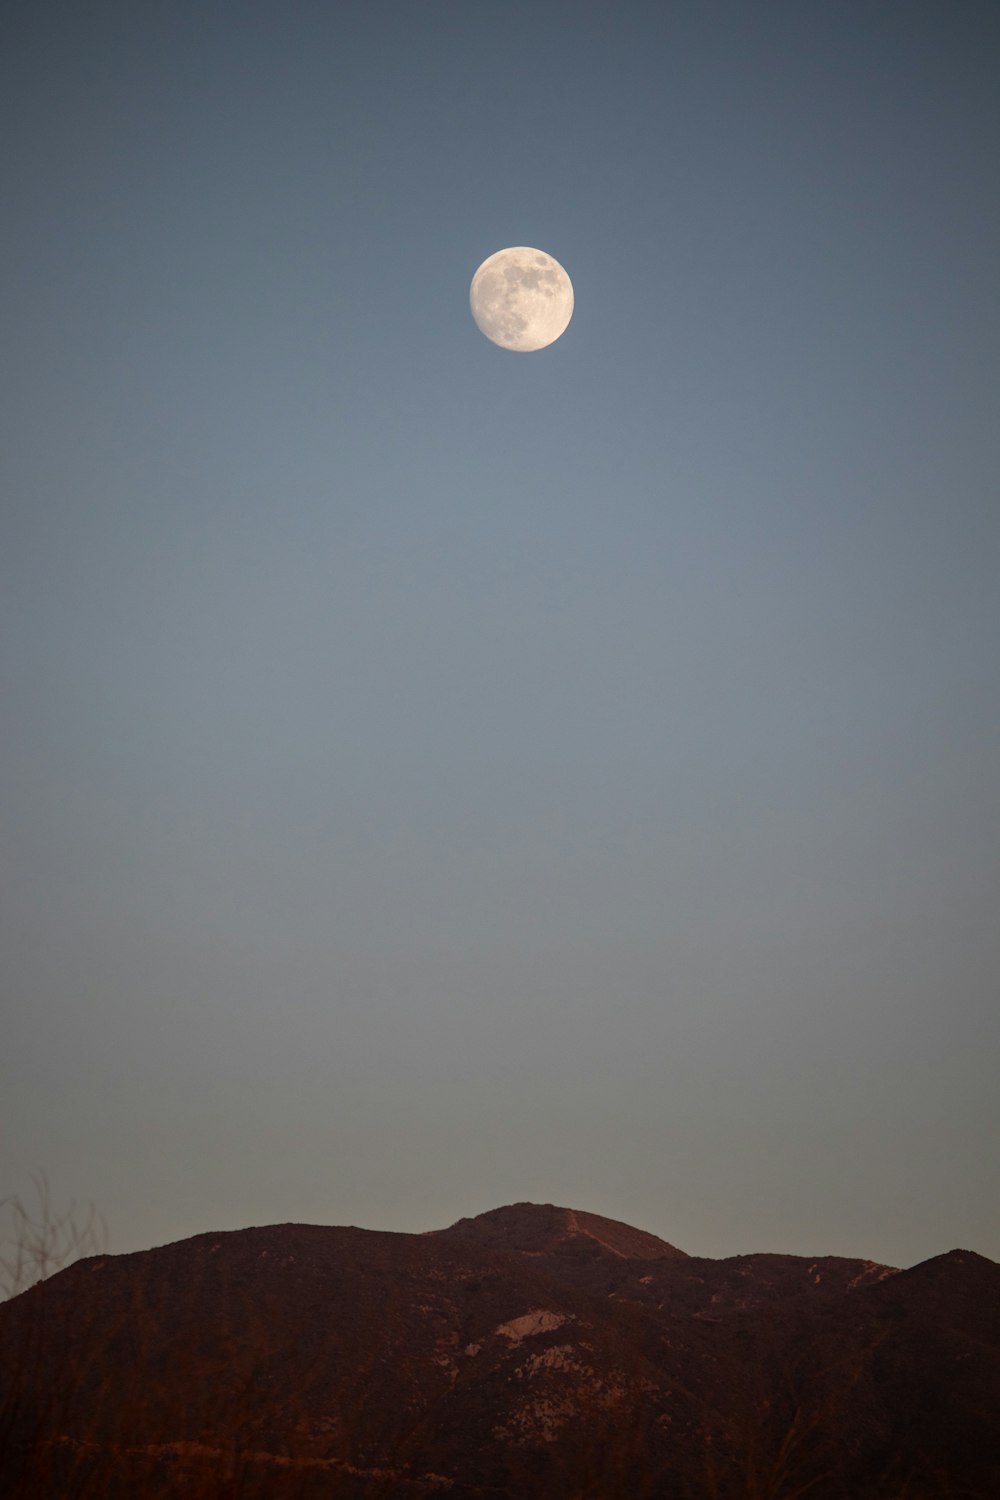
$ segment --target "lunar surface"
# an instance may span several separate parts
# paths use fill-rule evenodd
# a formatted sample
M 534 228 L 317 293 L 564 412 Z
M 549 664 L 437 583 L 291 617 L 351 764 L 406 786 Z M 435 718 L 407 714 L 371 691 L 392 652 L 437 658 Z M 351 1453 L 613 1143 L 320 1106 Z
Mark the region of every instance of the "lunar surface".
M 470 290 L 470 302 L 473 318 L 483 334 L 500 347 L 517 352 L 531 352 L 547 347 L 563 334 L 572 316 L 575 301 L 572 284 L 564 268 L 550 256 L 532 247 L 513 247 L 498 251 L 483 262 L 474 275 Z

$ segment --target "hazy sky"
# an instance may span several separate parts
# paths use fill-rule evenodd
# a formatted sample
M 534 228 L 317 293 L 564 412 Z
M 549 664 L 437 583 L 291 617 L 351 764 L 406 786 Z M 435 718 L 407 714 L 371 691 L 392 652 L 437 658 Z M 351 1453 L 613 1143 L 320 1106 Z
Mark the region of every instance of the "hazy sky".
M 219 1228 L 292 1220 L 422 1231 L 512 1200 L 552 1201 L 628 1220 L 703 1255 L 769 1250 L 858 1254 L 905 1265 L 960 1244 L 1000 1258 L 996 1083 L 1000 1061 L 1000 401 L 1000 14 L 993 0 L 623 4 L 333 0 L 80 4 L 11 0 L 0 46 L 2 409 L 0 568 L 3 820 L 0 1196 L 45 1167 L 56 1197 L 96 1201 L 119 1251 Z M 574 281 L 577 311 L 563 339 L 537 355 L 505 353 L 478 333 L 467 306 L 472 272 L 495 249 L 526 243 L 557 257 Z

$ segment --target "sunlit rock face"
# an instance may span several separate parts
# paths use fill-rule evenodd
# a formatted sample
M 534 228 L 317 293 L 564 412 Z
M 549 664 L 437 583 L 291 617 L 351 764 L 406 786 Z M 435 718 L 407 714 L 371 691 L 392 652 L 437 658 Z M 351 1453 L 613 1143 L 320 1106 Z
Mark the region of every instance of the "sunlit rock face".
M 251 1500 L 409 1500 L 439 1494 L 462 1500 L 670 1497 L 744 1500 L 747 1493 L 787 1493 L 833 1500 L 954 1493 L 973 1500 L 1000 1495 L 993 1424 L 1000 1405 L 1000 1267 L 970 1252 L 955 1252 L 903 1272 L 861 1260 L 750 1254 L 716 1262 L 692 1256 L 641 1230 L 581 1211 L 518 1203 L 422 1236 L 295 1224 L 204 1235 L 148 1252 L 84 1260 L 0 1308 L 0 1495 L 16 1500 L 239 1497 Z

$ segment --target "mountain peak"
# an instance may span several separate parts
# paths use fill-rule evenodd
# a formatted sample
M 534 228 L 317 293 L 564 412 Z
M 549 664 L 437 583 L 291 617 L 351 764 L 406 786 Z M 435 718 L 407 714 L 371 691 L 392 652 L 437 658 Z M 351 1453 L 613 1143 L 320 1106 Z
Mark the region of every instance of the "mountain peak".
M 461 1219 L 447 1229 L 433 1232 L 443 1237 L 475 1243 L 485 1248 L 531 1256 L 551 1254 L 574 1247 L 587 1246 L 625 1260 L 688 1259 L 685 1252 L 650 1233 L 596 1214 L 553 1205 L 523 1202 L 490 1210 L 474 1217 Z

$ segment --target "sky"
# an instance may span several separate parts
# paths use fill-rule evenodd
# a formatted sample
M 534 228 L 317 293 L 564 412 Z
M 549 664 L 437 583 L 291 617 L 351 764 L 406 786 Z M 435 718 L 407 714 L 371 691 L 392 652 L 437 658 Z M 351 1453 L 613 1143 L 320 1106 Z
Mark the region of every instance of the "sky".
M 56 1203 L 96 1203 L 120 1252 L 211 1230 L 292 1221 L 421 1232 L 511 1201 L 555 1202 L 635 1223 L 694 1254 L 830 1253 L 907 1265 L 960 1245 L 1000 1259 L 996 1080 L 1000 1058 L 1000 188 L 1000 14 L 977 0 L 587 2 L 177 0 L 169 6 L 10 0 L 0 48 L 0 382 L 0 948 L 0 1192 L 30 1197 L 30 1171 L 46 1171 Z M 510 244 L 542 248 L 573 278 L 576 312 L 562 339 L 536 354 L 497 349 L 472 322 L 467 289 L 480 262 Z

